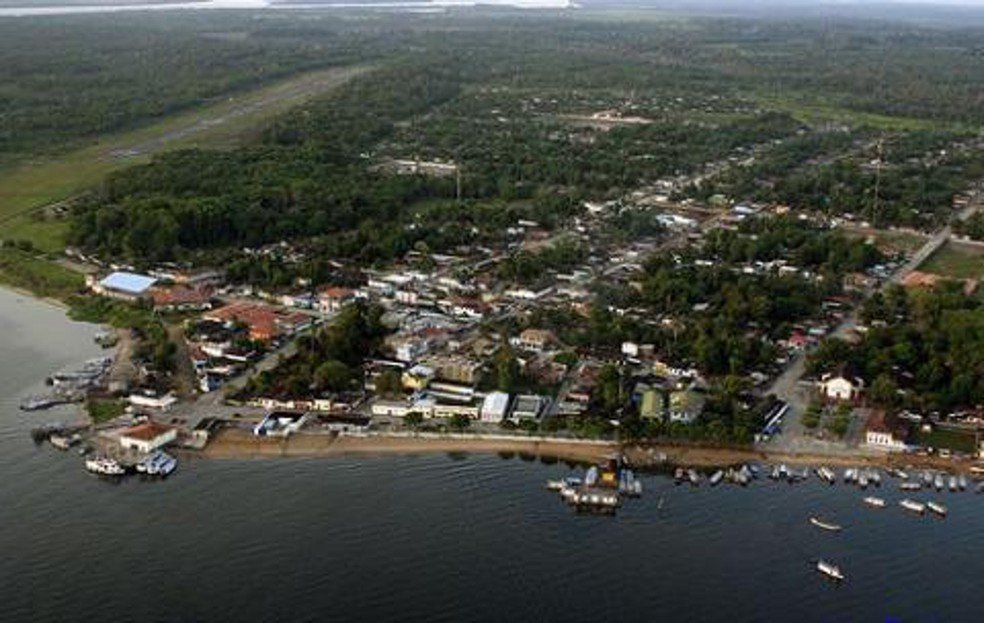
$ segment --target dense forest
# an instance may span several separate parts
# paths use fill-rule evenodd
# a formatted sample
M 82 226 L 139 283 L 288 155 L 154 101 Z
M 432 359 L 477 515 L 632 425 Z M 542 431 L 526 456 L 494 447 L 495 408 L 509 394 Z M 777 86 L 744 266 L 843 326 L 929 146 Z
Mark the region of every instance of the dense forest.
M 550 220 L 552 205 L 567 213 L 579 200 L 615 198 L 662 177 L 698 176 L 702 181 L 684 194 L 708 200 L 712 195 L 777 201 L 827 212 L 852 213 L 876 222 L 930 227 L 947 218 L 953 194 L 984 169 L 978 150 L 945 150 L 967 131 L 908 129 L 909 115 L 943 127 L 973 118 L 982 105 L 970 86 L 983 80 L 981 64 L 970 61 L 978 33 L 968 32 L 959 44 L 935 30 L 839 24 L 836 33 L 811 22 L 746 25 L 703 19 L 683 28 L 676 21 L 611 24 L 595 19 L 555 20 L 540 15 L 519 21 L 508 13 L 481 18 L 459 16 L 424 21 L 375 16 L 357 24 L 235 22 L 217 37 L 207 16 L 198 17 L 191 28 L 180 28 L 163 19 L 152 23 L 151 54 L 139 55 L 127 39 L 93 43 L 100 30 L 75 34 L 50 52 L 52 67 L 71 54 L 100 72 L 112 73 L 104 102 L 75 103 L 71 79 L 50 87 L 31 86 L 25 59 L 6 65 L 6 119 L 19 119 L 28 111 L 45 110 L 45 128 L 77 134 L 126 123 L 268 76 L 320 64 L 379 58 L 380 67 L 329 96 L 273 123 L 256 143 L 232 152 L 188 151 L 162 155 L 149 164 L 114 175 L 78 207 L 69 242 L 102 255 L 142 263 L 176 259 L 237 261 L 224 251 L 284 240 L 306 240 L 313 255 L 373 262 L 396 257 L 421 243 L 437 251 L 493 235 L 467 213 L 524 201 Z M 432 158 L 459 163 L 466 210 L 453 213 L 454 181 L 448 178 L 392 175 L 384 166 L 389 158 Z M 906 116 L 886 142 L 877 204 L 873 199 L 872 142 L 885 136 L 867 125 L 866 113 Z M 604 109 L 646 120 L 600 127 L 589 116 Z M 816 121 L 801 103 L 809 100 L 836 111 L 837 124 Z M 17 122 L 5 124 L 11 149 L 24 137 L 46 140 Z M 147 70 L 166 86 L 142 85 L 141 97 L 126 90 L 143 83 L 125 72 Z M 873 63 L 884 69 L 876 89 L 861 88 Z M 708 165 L 751 158 L 753 163 L 708 174 Z M 56 109 L 24 97 L 25 89 L 65 107 Z M 106 109 L 120 100 L 138 108 L 107 116 Z M 419 225 L 438 213 L 454 216 L 432 228 Z M 204 66 L 193 77 L 179 73 L 187 65 Z M 902 74 L 914 65 L 920 68 L 919 81 Z M 721 53 L 722 41 L 742 54 Z M 407 43 L 399 60 L 390 52 Z M 124 50 L 116 56 L 98 46 Z M 918 158 L 938 154 L 929 165 Z

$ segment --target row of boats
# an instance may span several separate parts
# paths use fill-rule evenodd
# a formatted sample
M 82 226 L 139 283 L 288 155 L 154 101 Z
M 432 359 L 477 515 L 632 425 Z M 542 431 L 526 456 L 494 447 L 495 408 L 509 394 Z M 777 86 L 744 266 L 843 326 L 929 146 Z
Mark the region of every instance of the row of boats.
M 133 465 L 132 470 L 138 473 L 150 476 L 166 477 L 175 471 L 178 463 L 176 458 L 159 450 L 152 453 Z M 132 471 L 127 466 L 113 458 L 102 456 L 92 456 L 85 459 L 85 470 L 95 474 L 105 476 L 122 476 Z
M 893 468 L 887 471 L 888 475 L 902 480 L 898 487 L 902 490 L 911 491 L 934 488 L 939 492 L 948 488 L 951 492 L 966 491 L 970 486 L 965 475 L 948 475 L 927 470 L 912 478 L 906 471 Z M 724 470 L 718 469 L 706 477 L 707 482 L 712 486 L 726 482 L 744 486 L 760 476 L 763 472 L 763 468 L 752 464 Z M 846 468 L 843 473 L 843 482 L 864 489 L 871 487 L 880 487 L 883 483 L 883 472 L 875 468 Z M 811 472 L 809 468 L 794 469 L 783 464 L 764 468 L 770 480 L 792 483 L 804 482 L 810 478 Z M 705 476 L 695 469 L 691 468 L 677 467 L 674 473 L 674 480 L 676 484 L 688 483 L 697 487 L 705 480 Z M 818 479 L 831 485 L 837 484 L 838 479 L 836 472 L 828 467 L 822 466 L 812 470 Z M 976 493 L 984 493 L 984 482 L 980 482 L 975 486 Z

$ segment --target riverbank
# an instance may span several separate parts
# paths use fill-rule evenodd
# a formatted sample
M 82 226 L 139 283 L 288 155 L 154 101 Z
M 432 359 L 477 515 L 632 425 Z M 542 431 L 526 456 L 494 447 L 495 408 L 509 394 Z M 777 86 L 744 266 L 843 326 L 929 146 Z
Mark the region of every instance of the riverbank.
M 654 444 L 621 446 L 613 442 L 516 437 L 504 435 L 419 435 L 415 436 L 378 434 L 357 436 L 299 433 L 286 438 L 258 438 L 245 429 L 227 428 L 217 433 L 199 456 L 215 459 L 298 457 L 324 457 L 354 455 L 422 454 L 458 452 L 482 454 L 497 453 L 511 453 L 550 457 L 580 462 L 594 462 L 618 450 L 637 466 L 683 465 L 705 468 L 719 467 L 755 462 L 808 466 L 825 465 L 842 467 L 853 466 L 890 467 L 910 466 L 943 470 L 965 472 L 971 464 L 929 456 L 862 453 L 838 455 L 770 452 L 752 449 Z

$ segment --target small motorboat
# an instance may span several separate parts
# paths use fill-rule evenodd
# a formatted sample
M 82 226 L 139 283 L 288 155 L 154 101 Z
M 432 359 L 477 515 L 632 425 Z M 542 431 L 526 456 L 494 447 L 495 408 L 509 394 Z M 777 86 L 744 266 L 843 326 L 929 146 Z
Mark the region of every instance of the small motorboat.
M 723 470 L 718 470 L 713 473 L 709 479 L 709 483 L 711 486 L 715 486 L 719 484 L 723 478 L 724 474 Z
M 926 509 L 926 505 L 907 498 L 900 501 L 900 506 L 904 509 L 920 514 L 924 513 Z
M 816 517 L 810 517 L 810 523 L 815 526 L 824 530 L 831 531 L 840 531 L 844 528 L 837 524 L 822 521 Z
M 948 480 L 948 487 L 951 492 L 955 492 L 958 491 L 958 481 L 956 476 L 950 476 Z
M 863 498 L 863 502 L 869 506 L 876 508 L 882 508 L 886 506 L 886 501 L 882 498 L 872 496 L 868 496 Z
M 948 513 L 946 506 L 935 502 L 929 501 L 926 505 L 930 511 L 941 517 L 945 517 Z
M 933 481 L 933 484 L 937 491 L 941 491 L 944 487 L 944 479 L 942 474 L 936 474 Z
M 687 477 L 689 481 L 692 486 L 698 486 L 700 482 L 700 476 L 695 469 L 687 469 Z
M 914 491 L 922 489 L 922 485 L 920 482 L 912 481 L 907 481 L 903 482 L 899 485 L 900 490 L 907 491 Z
M 967 490 L 968 482 L 966 477 L 962 474 L 958 476 L 958 486 L 961 491 Z
M 833 564 L 823 560 L 819 560 L 816 564 L 817 571 L 826 576 L 838 582 L 845 580 L 845 576 L 839 567 Z

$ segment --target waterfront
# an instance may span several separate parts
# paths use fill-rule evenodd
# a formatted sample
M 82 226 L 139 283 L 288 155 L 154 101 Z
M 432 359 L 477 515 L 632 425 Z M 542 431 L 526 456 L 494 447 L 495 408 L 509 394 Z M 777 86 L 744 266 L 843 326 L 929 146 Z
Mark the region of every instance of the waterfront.
M 0 547 L 5 554 L 0 570 L 5 599 L 4 621 L 61 621 L 100 617 L 115 621 L 504 620 L 581 620 L 812 621 L 971 621 L 979 619 L 979 538 L 984 532 L 983 495 L 920 492 L 916 498 L 942 500 L 951 510 L 946 520 L 908 515 L 896 506 L 902 492 L 885 485 L 878 494 L 890 500 L 886 510 L 866 509 L 858 489 L 811 482 L 797 486 L 760 481 L 747 488 L 674 486 L 667 476 L 644 476 L 645 496 L 629 503 L 614 517 L 578 516 L 542 488 L 545 480 L 568 474 L 567 465 L 485 456 L 448 455 L 259 460 L 185 460 L 175 476 L 159 483 L 130 479 L 117 486 L 83 473 L 79 457 L 32 444 L 27 432 L 37 421 L 72 418 L 72 407 L 28 415 L 16 409 L 21 395 L 38 393 L 44 375 L 100 353 L 91 340 L 97 328 L 68 322 L 61 310 L 0 289 L 0 329 L 4 356 L 0 364 Z M 816 556 L 836 561 L 849 577 L 841 586 L 824 581 L 808 564 Z M 807 523 L 814 513 L 846 526 L 840 535 L 821 532 Z

